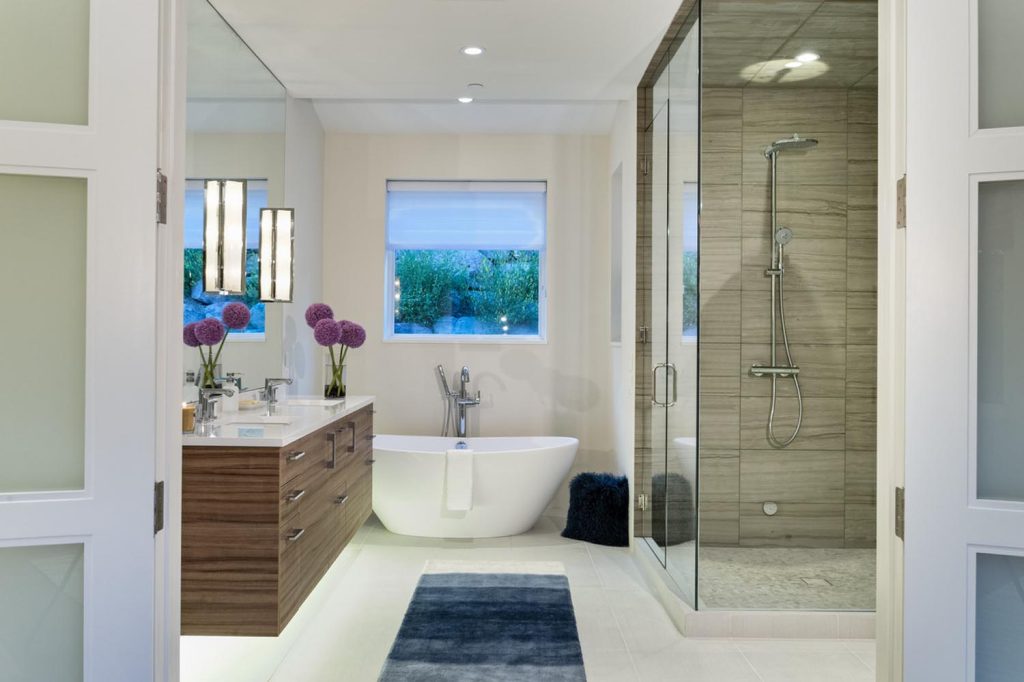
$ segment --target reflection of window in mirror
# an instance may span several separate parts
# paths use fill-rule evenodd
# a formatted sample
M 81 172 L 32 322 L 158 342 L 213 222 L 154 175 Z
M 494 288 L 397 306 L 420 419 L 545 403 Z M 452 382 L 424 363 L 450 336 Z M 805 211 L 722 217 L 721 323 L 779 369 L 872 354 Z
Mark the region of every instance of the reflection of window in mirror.
M 682 334 L 684 342 L 696 342 L 698 327 L 698 220 L 699 194 L 698 183 L 686 182 L 683 187 L 682 228 L 683 240 L 682 251 L 683 265 L 682 269 L 683 281 L 682 291 L 683 299 Z
M 259 222 L 260 209 L 267 206 L 267 179 L 248 179 L 246 203 L 246 290 L 244 295 L 227 295 L 204 292 L 203 269 L 204 179 L 191 179 L 186 182 L 184 221 L 184 272 L 183 303 L 185 324 L 210 317 L 220 318 L 224 306 L 233 301 L 241 301 L 251 309 L 251 321 L 247 328 L 229 335 L 229 340 L 263 340 L 265 332 L 265 304 L 259 301 L 258 270 Z

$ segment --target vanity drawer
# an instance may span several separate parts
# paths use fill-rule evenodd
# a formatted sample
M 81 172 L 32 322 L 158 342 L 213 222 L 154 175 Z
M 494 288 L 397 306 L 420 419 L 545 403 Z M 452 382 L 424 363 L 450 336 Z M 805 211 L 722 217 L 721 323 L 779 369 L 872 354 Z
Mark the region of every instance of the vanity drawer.
M 281 474 L 280 479 L 283 484 L 288 484 L 299 475 L 311 470 L 321 470 L 330 459 L 332 450 L 328 427 L 310 434 L 289 446 L 281 450 Z
M 289 516 L 281 525 L 279 535 L 278 588 L 277 629 L 279 633 L 301 605 L 306 594 L 305 581 L 304 550 L 314 540 L 308 518 L 304 513 L 298 511 Z

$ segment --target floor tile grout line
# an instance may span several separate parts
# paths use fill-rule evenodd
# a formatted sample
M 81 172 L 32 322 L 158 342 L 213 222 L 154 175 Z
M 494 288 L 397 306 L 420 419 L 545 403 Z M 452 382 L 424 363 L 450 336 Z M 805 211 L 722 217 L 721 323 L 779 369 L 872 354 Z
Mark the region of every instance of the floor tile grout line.
M 758 680 L 762 682 L 766 682 L 764 678 L 757 669 L 747 656 L 745 652 L 741 648 L 737 646 L 736 648 L 747 664 L 754 673 Z

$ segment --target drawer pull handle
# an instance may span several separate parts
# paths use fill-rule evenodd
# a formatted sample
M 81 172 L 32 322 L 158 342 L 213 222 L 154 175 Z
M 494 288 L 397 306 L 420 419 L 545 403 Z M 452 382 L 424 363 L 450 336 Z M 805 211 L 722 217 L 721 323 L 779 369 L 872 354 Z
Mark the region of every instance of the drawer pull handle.
M 344 505 L 350 497 L 346 494 L 347 495 L 341 495 L 335 498 L 334 503 L 338 505 Z
M 292 462 L 298 461 L 305 457 L 306 454 L 305 451 L 295 452 L 290 454 L 286 456 L 287 461 Z
M 297 501 L 303 497 L 306 493 L 305 488 L 300 490 L 294 491 L 286 496 L 287 502 L 292 503 Z
M 348 423 L 348 428 L 351 429 L 351 444 L 347 451 L 350 453 L 354 453 L 356 449 L 356 424 L 353 420 Z
M 288 542 L 294 542 L 298 540 L 303 536 L 305 532 L 305 528 L 294 529 L 287 537 Z
M 331 449 L 330 458 L 326 463 L 326 468 L 331 469 L 336 469 L 337 449 L 337 435 L 340 431 L 340 430 L 332 432 L 330 435 L 331 443 Z

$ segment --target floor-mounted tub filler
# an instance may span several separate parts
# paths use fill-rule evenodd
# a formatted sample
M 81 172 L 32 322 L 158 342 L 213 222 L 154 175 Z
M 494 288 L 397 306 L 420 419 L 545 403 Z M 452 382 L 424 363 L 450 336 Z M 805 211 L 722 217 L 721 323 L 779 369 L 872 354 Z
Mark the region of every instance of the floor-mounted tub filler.
M 373 510 L 388 530 L 403 535 L 446 538 L 479 538 L 515 535 L 525 532 L 534 526 L 571 470 L 578 447 L 578 439 L 566 437 L 503 437 L 459 438 L 420 436 L 377 435 L 374 442 Z

